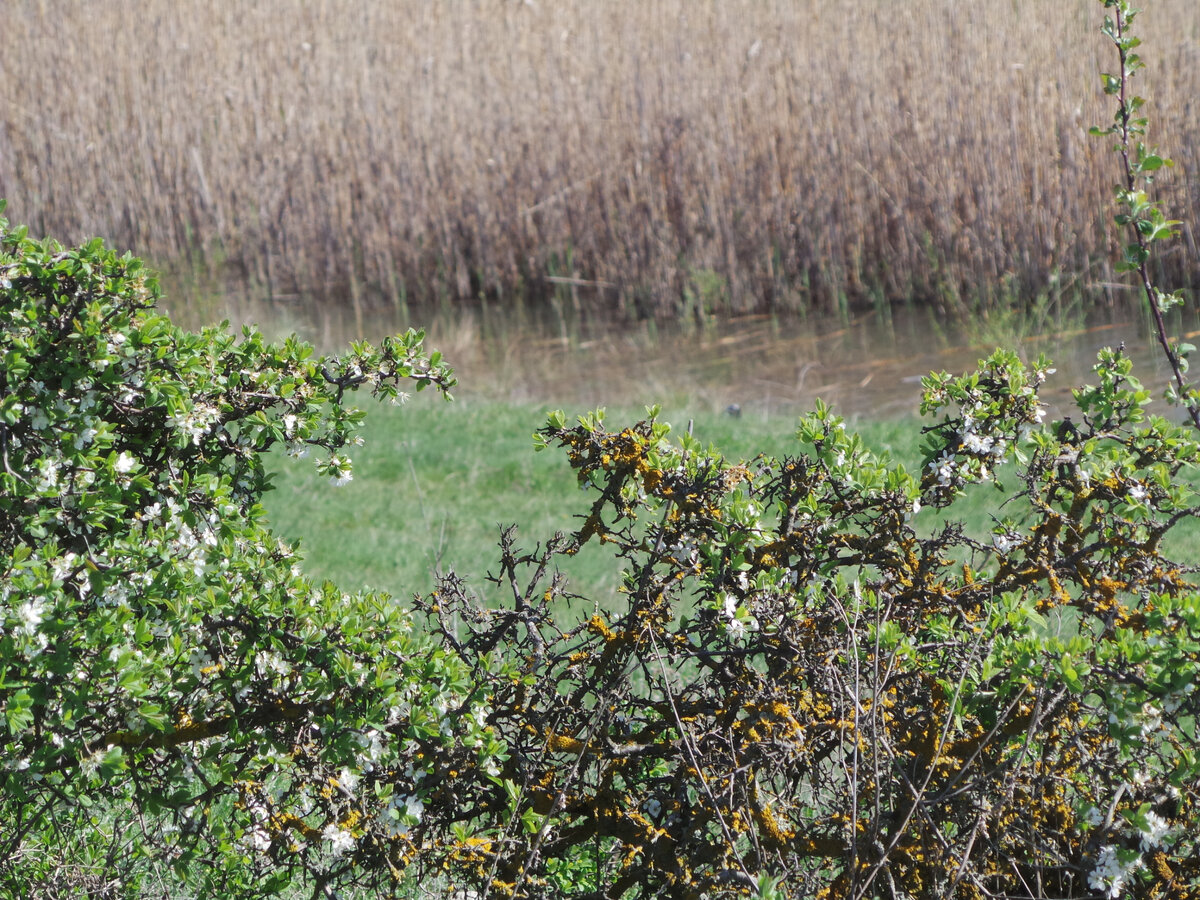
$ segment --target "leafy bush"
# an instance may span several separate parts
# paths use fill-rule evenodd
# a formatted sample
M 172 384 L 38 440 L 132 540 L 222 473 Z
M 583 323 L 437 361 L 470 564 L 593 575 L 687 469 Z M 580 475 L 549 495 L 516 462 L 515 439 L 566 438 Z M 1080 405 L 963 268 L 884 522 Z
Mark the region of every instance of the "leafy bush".
M 1076 392 L 1082 421 L 1055 434 L 1040 426 L 1037 387 L 1049 370 L 998 351 L 971 376 L 927 378 L 924 411 L 942 416 L 928 431 L 929 462 L 919 477 L 872 454 L 825 408 L 802 420 L 797 435 L 806 452 L 791 458 L 732 463 L 684 436 L 675 444 L 655 418 L 612 432 L 596 414 L 571 427 L 555 415 L 540 436 L 564 448 L 594 501 L 578 533 L 528 554 L 505 542 L 499 579 L 514 588 L 511 608 L 484 611 L 450 578 L 428 606 L 438 632 L 493 700 L 489 722 L 509 751 L 503 792 L 475 777 L 481 849 L 474 874 L 478 889 L 524 896 L 573 896 L 559 875 L 559 860 L 588 859 L 595 874 L 576 893 L 602 888 L 605 896 L 716 896 L 753 890 L 765 873 L 779 878 L 778 896 L 1094 896 L 1138 887 L 1137 896 L 1165 895 L 1200 882 L 1200 811 L 1196 809 L 1195 684 L 1200 663 L 1200 595 L 1161 546 L 1169 529 L 1197 512 L 1195 490 L 1180 477 L 1200 451 L 1193 434 L 1142 411 L 1148 399 L 1120 352 L 1101 354 L 1097 386 Z M 552 575 L 554 558 L 589 540 L 609 544 L 626 571 L 623 601 L 613 614 L 597 607 L 571 619 L 572 597 Z M 1002 515 L 987 540 L 965 534 L 951 514 L 963 487 L 1002 478 L 1012 486 L 997 495 Z
M 310 348 L 293 340 L 272 347 L 249 329 L 237 340 L 223 329 L 183 333 L 154 311 L 158 291 L 137 260 L 105 250 L 97 241 L 72 251 L 33 241 L 0 221 L 0 457 L 0 709 L 0 876 L 10 896 L 92 890 L 118 883 L 129 896 L 178 883 L 205 896 L 270 893 L 301 872 L 317 883 L 342 880 L 360 856 L 386 853 L 356 840 L 369 832 L 397 842 L 420 807 L 422 764 L 414 749 L 425 742 L 458 749 L 485 766 L 492 746 L 478 724 L 483 709 L 457 660 L 415 638 L 407 611 L 386 595 L 344 593 L 304 577 L 294 552 L 263 527 L 258 499 L 269 486 L 261 457 L 280 444 L 293 456 L 313 455 L 320 474 L 339 484 L 352 477 L 347 451 L 363 413 L 345 404 L 347 393 L 365 386 L 376 396 L 400 401 L 405 383 L 448 391 L 454 376 L 416 331 L 333 359 L 312 359 Z

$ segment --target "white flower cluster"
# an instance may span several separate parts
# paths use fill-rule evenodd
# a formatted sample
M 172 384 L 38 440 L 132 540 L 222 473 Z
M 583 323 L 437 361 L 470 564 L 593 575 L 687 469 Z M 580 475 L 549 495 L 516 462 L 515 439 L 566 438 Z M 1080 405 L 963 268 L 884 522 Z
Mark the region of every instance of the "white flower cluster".
M 199 678 L 213 669 L 215 663 L 212 657 L 208 651 L 201 647 L 195 647 L 190 650 L 188 662 L 194 677 Z
M 1140 829 L 1139 841 L 1143 851 L 1153 850 L 1164 845 L 1171 834 L 1171 829 L 1169 823 L 1155 812 L 1151 811 L 1145 814 L 1145 828 Z
M 963 415 L 960 439 L 962 447 L 967 451 L 981 457 L 991 457 L 995 464 L 1001 463 L 1008 449 L 1008 442 L 1003 438 L 997 438 L 990 434 L 978 432 L 975 418 L 969 414 Z M 1037 417 L 1039 422 L 1044 411 L 1039 408 L 1037 412 Z M 977 403 L 977 409 L 982 405 Z
M 1021 543 L 1021 536 L 1011 531 L 1005 530 L 995 532 L 992 537 L 993 546 L 999 554 L 1006 555 Z
M 355 841 L 353 833 L 335 824 L 331 823 L 325 827 L 322 833 L 322 838 L 330 843 L 330 852 L 336 858 L 353 849 Z
M 98 419 L 93 416 L 85 416 L 82 421 L 82 426 L 75 436 L 73 443 L 76 450 L 82 450 L 91 444 L 95 439 L 99 433 L 98 425 L 100 424 Z
M 956 468 L 957 462 L 952 454 L 948 451 L 944 451 L 941 456 L 930 462 L 928 468 L 937 474 L 938 484 L 942 486 L 952 486 L 956 484 Z
M 358 759 L 360 769 L 365 772 L 372 772 L 377 763 L 382 759 L 385 747 L 382 734 L 376 729 L 372 728 L 355 736 L 357 742 L 362 749 Z
M 42 459 L 39 464 L 39 472 L 40 476 L 34 487 L 38 493 L 45 493 L 54 491 L 58 488 L 59 470 L 59 466 L 54 460 L 48 459 Z
M 250 799 L 247 803 L 247 809 L 253 816 L 255 822 L 245 835 L 244 839 L 252 849 L 259 851 L 266 851 L 271 845 L 273 837 L 268 827 L 271 816 L 265 805 L 257 799 Z
M 390 837 L 407 837 L 411 831 L 411 827 L 421 820 L 425 807 L 424 802 L 415 794 L 393 796 L 386 807 L 381 811 L 380 816 L 383 826 Z
M 168 419 L 168 424 L 175 429 L 183 433 L 193 445 L 199 445 L 200 441 L 209 431 L 220 416 L 219 410 L 209 404 L 197 403 L 192 409 L 175 414 Z
M 1131 876 L 1145 865 L 1138 851 L 1105 844 L 1100 850 L 1088 882 L 1091 889 L 1102 892 L 1112 900 L 1121 896 Z M 1143 816 L 1144 823 L 1136 828 L 1141 851 L 1146 852 L 1162 847 L 1169 841 L 1172 829 L 1166 820 L 1151 810 Z M 1086 817 L 1089 824 L 1100 824 L 1101 818 L 1099 811 L 1094 806 L 1087 811 Z
M 331 484 L 335 486 L 342 486 L 353 480 L 352 463 L 348 457 L 341 457 L 334 455 L 330 459 L 328 472 Z
M 996 442 L 991 435 L 980 435 L 973 431 L 966 432 L 962 439 L 962 445 L 969 452 L 981 455 L 984 454 L 990 454 Z
M 1104 895 L 1113 900 L 1121 896 L 1131 875 L 1144 865 L 1139 854 L 1121 850 L 1111 845 L 1105 845 L 1100 851 L 1094 868 L 1089 877 L 1089 887 L 1093 890 L 1104 892 Z
M 723 599 L 723 612 L 726 620 L 725 624 L 727 633 L 731 638 L 739 639 L 745 636 L 748 631 L 757 631 L 759 626 L 757 621 L 753 616 L 747 615 L 740 607 L 736 597 L 727 593 Z
M 1151 703 L 1144 703 L 1139 711 L 1125 711 L 1120 714 L 1115 711 L 1109 711 L 1108 722 L 1113 725 L 1125 730 L 1137 729 L 1143 739 L 1147 738 L 1164 727 L 1162 720 L 1162 710 L 1158 705 Z M 1177 701 L 1175 709 L 1181 705 Z
M 18 612 L 18 617 L 21 623 L 16 629 L 17 633 L 32 637 L 37 633 L 38 627 L 42 622 L 44 617 L 46 602 L 45 597 L 35 597 L 20 605 Z
M 269 678 L 273 675 L 288 676 L 292 671 L 292 665 L 278 653 L 271 651 L 261 651 L 256 654 L 255 661 L 256 669 L 261 676 Z

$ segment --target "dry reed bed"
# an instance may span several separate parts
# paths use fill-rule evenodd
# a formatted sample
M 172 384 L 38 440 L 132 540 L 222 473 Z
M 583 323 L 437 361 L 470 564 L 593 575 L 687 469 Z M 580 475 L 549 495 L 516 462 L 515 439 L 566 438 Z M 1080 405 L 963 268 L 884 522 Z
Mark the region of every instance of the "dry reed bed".
M 95 233 L 163 264 L 198 264 L 247 277 L 271 291 L 456 302 L 485 295 L 508 302 L 570 289 L 578 303 L 669 315 L 699 304 L 734 310 L 813 307 L 915 297 L 948 305 L 1044 290 L 1058 271 L 1078 284 L 1107 281 L 1112 241 L 1106 234 L 1114 161 L 1085 127 L 1110 120 L 1096 72 L 1114 63 L 1096 30 L 1101 10 L 1095 0 L 846 0 L 833 4 L 796 0 L 445 0 L 179 3 L 175 0 L 12 0 L 0 39 L 0 195 L 9 198 L 8 218 L 69 241 Z M 1180 166 L 1160 184 L 1165 208 L 1180 218 L 1200 222 L 1200 5 L 1193 0 L 1159 0 L 1141 23 L 1151 69 L 1138 83 L 1158 134 Z M 1195 273 L 1198 254 L 1189 234 L 1167 261 L 1175 276 Z M 567 287 L 547 275 L 603 284 Z

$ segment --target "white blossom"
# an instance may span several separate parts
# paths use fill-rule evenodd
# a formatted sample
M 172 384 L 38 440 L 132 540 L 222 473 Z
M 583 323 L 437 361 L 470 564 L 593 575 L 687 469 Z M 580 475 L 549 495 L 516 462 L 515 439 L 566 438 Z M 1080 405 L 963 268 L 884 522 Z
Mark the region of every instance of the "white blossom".
M 168 419 L 168 424 L 172 427 L 181 432 L 195 445 L 199 445 L 201 439 L 210 429 L 219 417 L 219 410 L 209 404 L 197 403 L 191 410 L 178 413 Z
M 261 651 L 256 656 L 256 667 L 262 675 L 276 674 L 285 676 L 291 674 L 292 666 L 280 654 L 270 651 Z
M 738 602 L 735 596 L 728 593 L 724 595 L 724 614 L 729 618 L 733 619 L 736 615 L 738 607 Z
M 366 732 L 357 735 L 357 740 L 363 751 L 360 755 L 360 766 L 363 770 L 368 772 L 373 770 L 374 764 L 382 758 L 384 749 L 383 741 L 379 731 L 375 729 L 371 729 Z
M 340 457 L 335 455 L 330 458 L 330 482 L 335 486 L 342 486 L 353 480 L 352 463 L 350 459 L 346 457 Z
M 423 814 L 425 807 L 424 803 L 419 796 L 413 794 L 405 797 L 403 800 L 405 807 L 405 813 L 419 821 Z
M 97 773 L 106 755 L 106 749 L 97 749 L 86 757 L 80 760 L 79 766 L 82 772 L 86 775 L 93 775 Z
M 40 477 L 38 481 L 35 485 L 35 489 L 40 493 L 55 490 L 58 485 L 58 465 L 52 460 L 42 460 L 40 468 Z
M 214 662 L 210 654 L 204 648 L 193 648 L 190 653 L 189 658 L 189 663 L 194 677 L 198 678 L 213 666 Z
M 1120 897 L 1132 872 L 1141 866 L 1141 859 L 1137 856 L 1127 862 L 1121 862 L 1117 849 L 1112 844 L 1102 847 L 1096 861 L 1096 865 L 1089 877 L 1089 887 L 1094 890 L 1101 891 L 1111 900 Z
M 48 428 L 50 422 L 49 418 L 44 410 L 40 408 L 36 408 L 30 414 L 30 424 L 34 430 L 41 432 Z
M 337 857 L 354 848 L 354 837 L 351 832 L 331 823 L 325 827 L 322 833 L 323 839 L 330 842 L 331 853 Z
M 994 548 L 1001 554 L 1007 554 L 1019 544 L 1019 539 L 1015 536 L 1006 532 L 999 532 L 994 534 L 992 540 Z
M 970 452 L 981 454 L 988 453 L 992 448 L 995 440 L 989 435 L 985 435 L 981 436 L 973 432 L 967 432 L 962 439 L 963 447 Z
M 388 805 L 382 814 L 384 825 L 391 837 L 407 837 L 414 822 L 419 822 L 423 814 L 425 806 L 422 800 L 415 794 L 400 796 L 393 796 Z
M 937 473 L 938 481 L 939 485 L 945 486 L 949 485 L 954 481 L 955 475 L 955 461 L 952 455 L 948 452 L 944 452 L 940 457 L 930 462 L 928 468 Z
M 17 629 L 18 633 L 33 637 L 44 618 L 45 598 L 38 597 L 24 603 L 18 608 L 18 616 L 22 622 Z
M 88 424 L 77 434 L 74 440 L 74 446 L 76 450 L 81 450 L 90 445 L 94 440 L 98 433 L 98 429 Z
M 1165 843 L 1170 834 L 1171 829 L 1169 823 L 1155 812 L 1151 811 L 1145 815 L 1146 829 L 1141 831 L 1140 842 L 1142 850 L 1147 851 L 1160 847 Z

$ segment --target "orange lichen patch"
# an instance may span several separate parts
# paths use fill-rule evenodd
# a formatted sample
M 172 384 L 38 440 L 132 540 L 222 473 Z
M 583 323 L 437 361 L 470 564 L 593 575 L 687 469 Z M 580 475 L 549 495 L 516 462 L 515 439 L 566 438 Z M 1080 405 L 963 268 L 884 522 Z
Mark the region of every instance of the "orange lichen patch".
M 663 478 L 663 474 L 661 470 L 642 461 L 636 466 L 641 476 L 644 490 L 648 493 L 653 493 L 661 483 Z M 669 496 L 670 489 L 666 488 L 662 492 L 664 496 Z
M 749 789 L 750 811 L 762 834 L 766 836 L 770 842 L 781 848 L 785 847 L 789 841 L 795 837 L 795 831 L 782 827 L 769 804 L 762 803 L 759 798 L 757 782 L 752 778 L 749 783 Z
M 477 837 L 469 837 L 464 840 L 458 842 L 451 848 L 450 857 L 459 862 L 475 868 L 476 873 L 482 875 L 484 870 L 483 866 L 491 861 L 493 857 L 493 842 L 487 838 Z
M 579 532 L 580 540 L 586 540 L 592 536 L 597 534 L 602 535 L 605 533 L 605 527 L 599 512 L 594 512 L 586 518 L 584 523 Z
M 1049 513 L 1046 518 L 1033 529 L 1034 533 L 1045 537 L 1049 539 L 1053 539 L 1057 537 L 1061 530 L 1063 522 L 1062 517 L 1056 513 Z
M 618 635 L 607 624 L 599 613 L 592 615 L 588 621 L 587 626 L 588 630 L 594 634 L 603 638 L 606 643 L 610 643 L 618 639 Z
M 321 836 L 321 831 L 308 825 L 297 816 L 291 813 L 277 813 L 270 817 L 271 830 L 278 834 L 288 830 L 296 831 L 309 840 L 318 840 Z
M 578 754 L 586 751 L 587 745 L 583 742 L 570 736 L 561 734 L 547 730 L 546 736 L 547 746 L 551 751 L 574 753 Z
M 724 486 L 726 491 L 731 490 L 743 481 L 749 481 L 753 479 L 753 474 L 745 464 L 737 464 L 724 470 L 723 476 Z

